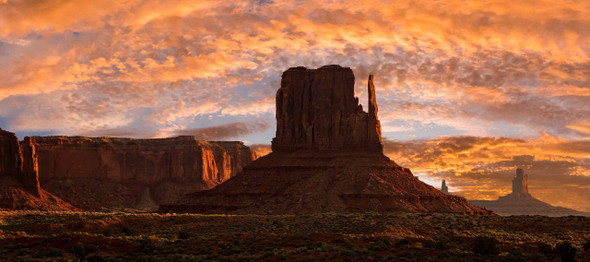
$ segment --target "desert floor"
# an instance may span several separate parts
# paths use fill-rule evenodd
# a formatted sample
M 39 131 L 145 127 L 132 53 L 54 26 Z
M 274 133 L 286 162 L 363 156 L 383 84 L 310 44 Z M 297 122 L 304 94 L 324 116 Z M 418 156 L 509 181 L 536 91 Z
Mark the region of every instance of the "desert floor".
M 2 211 L 0 215 L 0 257 L 2 261 L 246 261 L 254 260 L 259 261 L 297 260 L 302 261 L 544 261 L 560 261 L 562 256 L 590 262 L 590 217 L 569 217 L 553 218 L 537 216 L 472 216 L 468 215 L 392 213 L 388 214 L 367 213 L 357 214 L 273 215 L 263 216 L 249 215 L 145 214 L 120 213 Z

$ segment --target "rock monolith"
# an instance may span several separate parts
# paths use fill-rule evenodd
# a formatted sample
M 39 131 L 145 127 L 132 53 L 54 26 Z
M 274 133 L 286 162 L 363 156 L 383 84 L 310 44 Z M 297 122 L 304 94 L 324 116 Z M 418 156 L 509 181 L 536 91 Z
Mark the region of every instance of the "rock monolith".
M 354 85 L 355 79 L 351 69 L 332 65 L 322 67 L 318 69 L 309 69 L 302 67 L 291 68 L 284 72 L 282 77 L 281 86 L 276 95 L 276 111 L 277 125 L 276 136 L 272 142 L 273 152 L 292 152 L 303 149 L 324 151 L 329 150 L 355 150 L 371 152 L 382 152 L 379 121 L 377 117 L 377 107 L 374 86 L 370 75 L 368 88 L 369 98 L 369 113 L 364 112 L 354 93 Z
M 378 111 L 375 86 L 371 75 L 368 84 L 369 112 L 363 111 L 358 99 L 354 95 L 355 78 L 351 69 L 330 64 L 315 70 L 302 67 L 291 68 L 283 73 L 281 85 L 276 94 L 276 114 L 277 124 L 276 135 L 272 142 L 272 153 L 260 158 L 243 168 L 242 172 L 212 189 L 188 194 L 175 204 L 160 206 L 160 212 L 237 213 L 276 214 L 293 214 L 327 212 L 364 212 L 368 211 L 387 212 L 397 211 L 418 212 L 443 212 L 477 214 L 492 214 L 488 210 L 469 204 L 464 198 L 447 195 L 415 178 L 409 169 L 399 166 L 384 155 L 382 151 L 380 124 L 377 115 Z

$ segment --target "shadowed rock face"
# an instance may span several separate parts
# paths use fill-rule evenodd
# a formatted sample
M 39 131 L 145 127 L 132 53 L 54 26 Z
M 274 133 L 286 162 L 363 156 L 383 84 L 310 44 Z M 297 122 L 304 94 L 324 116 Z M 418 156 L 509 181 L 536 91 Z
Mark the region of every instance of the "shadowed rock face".
M 354 76 L 351 69 L 338 66 L 325 66 L 318 69 L 292 68 L 284 72 L 280 88 L 277 92 L 277 133 L 272 143 L 273 152 L 246 166 L 240 174 L 212 189 L 188 194 L 175 204 L 159 206 L 161 212 L 236 213 L 277 214 L 332 212 L 364 212 L 368 211 L 389 212 L 399 211 L 416 212 L 444 212 L 478 214 L 492 214 L 485 209 L 471 205 L 464 198 L 447 195 L 415 178 L 409 169 L 398 166 L 382 153 L 380 126 L 377 116 L 378 110 L 372 76 L 368 79 L 369 112 L 364 112 L 354 96 Z
M 0 209 L 8 209 L 13 210 L 20 209 L 61 211 L 62 210 L 73 210 L 74 208 L 60 199 L 46 192 L 39 187 L 38 175 L 37 156 L 35 152 L 35 148 L 30 138 L 26 137 L 24 141 L 21 145 L 16 136 L 12 133 L 0 129 Z
M 13 133 L 2 130 L 0 130 L 0 174 L 4 177 L 10 177 L 16 181 L 28 192 L 36 197 L 40 197 L 40 190 L 37 169 L 37 156 L 35 153 L 35 149 L 31 142 L 30 138 L 25 138 L 25 141 L 21 145 Z
M 273 152 L 291 152 L 302 149 L 319 150 L 360 150 L 372 152 L 382 152 L 379 120 L 377 118 L 377 107 L 374 86 L 370 75 L 368 87 L 369 95 L 369 113 L 363 111 L 358 99 L 354 95 L 354 84 L 355 80 L 352 70 L 335 65 L 321 67 L 317 69 L 307 69 L 303 67 L 292 68 L 284 72 L 282 77 L 281 86 L 276 95 L 276 111 L 277 125 L 276 136 L 272 142 Z
M 23 165 L 22 160 L 22 156 L 18 140 L 14 134 L 0 129 L 0 174 L 4 177 L 9 177 L 18 178 L 22 172 Z
M 253 153 L 240 142 L 214 142 L 200 141 L 188 136 L 162 139 L 98 138 L 53 136 L 55 137 L 34 137 L 33 141 L 39 157 L 39 177 L 42 187 L 80 208 L 90 210 L 117 209 L 141 209 L 146 210 L 155 209 L 160 204 L 173 202 L 188 192 L 212 188 L 233 176 L 254 159 Z

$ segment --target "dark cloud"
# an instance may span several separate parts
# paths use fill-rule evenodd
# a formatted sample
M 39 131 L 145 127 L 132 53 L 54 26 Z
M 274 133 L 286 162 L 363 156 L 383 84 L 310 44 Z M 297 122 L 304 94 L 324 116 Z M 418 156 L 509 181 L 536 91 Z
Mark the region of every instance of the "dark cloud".
M 157 135 L 156 133 L 149 133 L 149 131 L 145 130 L 140 131 L 132 130 L 125 128 L 113 128 L 109 129 L 97 129 L 77 134 L 81 136 L 96 137 L 121 137 L 130 138 L 128 137 L 134 138 L 151 137 Z
M 194 136 L 198 139 L 209 140 L 219 140 L 223 139 L 234 138 L 265 131 L 271 127 L 268 123 L 264 122 L 255 122 L 251 123 L 241 122 L 236 122 L 218 126 L 199 128 L 181 130 L 173 132 L 177 135 L 187 135 Z

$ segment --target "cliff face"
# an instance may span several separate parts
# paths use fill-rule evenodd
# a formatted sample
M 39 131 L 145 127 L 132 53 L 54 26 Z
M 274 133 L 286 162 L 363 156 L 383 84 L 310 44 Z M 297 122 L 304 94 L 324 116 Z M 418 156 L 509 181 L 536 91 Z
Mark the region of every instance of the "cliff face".
M 395 211 L 418 212 L 445 212 L 479 214 L 491 214 L 487 210 L 469 204 L 464 198 L 447 195 L 415 178 L 409 169 L 397 165 L 382 153 L 381 136 L 373 77 L 369 77 L 369 112 L 364 112 L 354 96 L 354 76 L 351 69 L 338 66 L 326 66 L 315 70 L 298 67 L 285 70 L 276 98 L 277 133 L 272 142 L 273 152 L 246 166 L 241 173 L 212 189 L 188 194 L 175 204 L 159 206 L 161 212 L 244 213 L 273 214 L 335 212 L 364 212 L 368 211 L 389 212 Z
M 355 80 L 352 70 L 334 65 L 322 67 L 318 69 L 307 69 L 303 67 L 290 68 L 282 74 L 281 86 L 276 95 L 276 111 L 277 125 L 276 136 L 272 142 L 273 152 L 291 152 L 302 149 L 315 150 L 360 150 L 374 152 L 382 152 L 380 129 L 380 124 L 377 118 L 377 107 L 372 75 L 369 79 L 368 89 L 369 93 L 369 112 L 364 112 L 357 99 L 354 95 L 354 84 Z
M 34 146 L 29 138 L 25 138 L 24 142 L 20 144 L 16 136 L 12 133 L 0 129 L 0 209 L 5 209 L 14 210 L 19 209 L 42 210 L 51 210 L 55 211 L 62 210 L 73 210 L 74 208 L 60 199 L 42 190 L 39 185 L 37 169 L 37 157 Z
M 7 177 L 18 178 L 22 172 L 23 166 L 22 160 L 22 156 L 18 140 L 14 134 L 0 129 L 0 174 L 2 174 L 2 177 Z
M 33 139 L 39 158 L 39 178 L 42 186 L 80 208 L 92 210 L 107 208 L 116 208 L 153 209 L 159 204 L 172 202 L 185 193 L 197 190 L 209 189 L 228 179 L 251 161 L 254 157 L 250 150 L 240 142 L 209 142 L 196 140 L 192 137 L 185 136 L 176 138 L 154 139 L 103 138 L 73 137 L 34 137 Z

